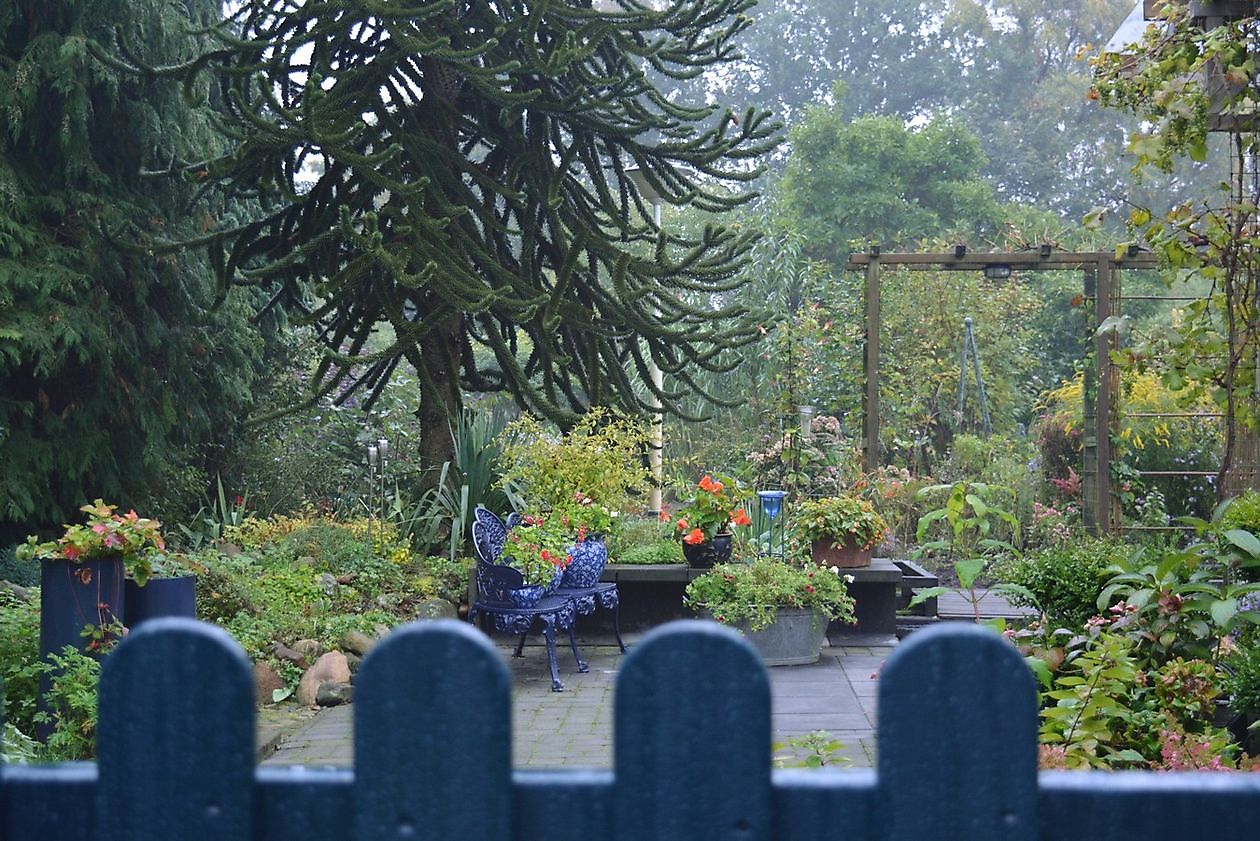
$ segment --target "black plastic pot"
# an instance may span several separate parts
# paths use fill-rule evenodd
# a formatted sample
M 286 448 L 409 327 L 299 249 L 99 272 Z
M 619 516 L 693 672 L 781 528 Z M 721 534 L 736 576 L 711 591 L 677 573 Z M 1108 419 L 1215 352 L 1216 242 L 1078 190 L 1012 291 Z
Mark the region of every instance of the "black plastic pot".
M 682 545 L 683 554 L 690 566 L 694 568 L 710 568 L 717 564 L 729 562 L 732 551 L 732 534 L 718 534 L 710 541 L 706 541 L 696 544 L 689 544 L 684 541 Z

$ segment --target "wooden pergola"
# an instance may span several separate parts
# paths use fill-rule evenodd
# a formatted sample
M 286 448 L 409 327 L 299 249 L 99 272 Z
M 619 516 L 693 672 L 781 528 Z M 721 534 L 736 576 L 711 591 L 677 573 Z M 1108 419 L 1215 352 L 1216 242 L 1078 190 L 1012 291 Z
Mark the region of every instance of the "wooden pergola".
M 880 344 L 881 309 L 880 276 L 882 266 L 927 270 L 1002 272 L 1004 267 L 1012 272 L 1036 270 L 1078 270 L 1082 272 L 1084 300 L 1094 302 L 1087 328 L 1094 341 L 1095 357 L 1093 368 L 1086 370 L 1084 460 L 1082 467 L 1084 518 L 1099 533 L 1118 531 L 1120 523 L 1110 488 L 1111 435 L 1115 422 L 1115 374 L 1109 354 L 1117 345 L 1114 331 L 1099 333 L 1097 327 L 1119 311 L 1120 293 L 1117 272 L 1123 269 L 1153 269 L 1158 267 L 1155 256 L 1132 247 L 1115 252 L 1062 252 L 1046 244 L 1034 251 L 975 253 L 960 245 L 949 252 L 925 253 L 881 253 L 879 249 L 851 254 L 845 268 L 865 271 L 866 326 L 864 359 L 865 389 L 863 404 L 863 468 L 869 471 L 880 464 L 879 424 Z

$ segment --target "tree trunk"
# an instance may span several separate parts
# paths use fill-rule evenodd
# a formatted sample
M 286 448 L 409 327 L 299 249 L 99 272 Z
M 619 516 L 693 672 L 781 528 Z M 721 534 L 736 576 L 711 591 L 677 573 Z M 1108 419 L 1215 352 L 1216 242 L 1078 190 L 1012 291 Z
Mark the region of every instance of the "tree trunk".
M 421 423 L 419 458 L 422 471 L 421 490 L 427 490 L 437 485 L 443 464 L 454 460 L 454 431 L 462 406 L 458 367 L 462 322 L 462 314 L 453 311 L 438 322 L 435 327 L 420 339 L 418 359 L 411 360 L 419 373 L 420 399 L 417 415 Z

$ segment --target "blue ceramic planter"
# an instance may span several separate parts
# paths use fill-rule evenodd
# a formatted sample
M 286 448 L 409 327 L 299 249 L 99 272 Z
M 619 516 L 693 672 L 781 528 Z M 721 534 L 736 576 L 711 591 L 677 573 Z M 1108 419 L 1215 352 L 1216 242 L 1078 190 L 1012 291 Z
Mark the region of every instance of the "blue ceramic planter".
M 574 544 L 570 551 L 572 559 L 564 571 L 560 586 L 566 588 L 589 588 L 598 583 L 607 562 L 607 550 L 602 536 L 590 536 L 585 540 Z

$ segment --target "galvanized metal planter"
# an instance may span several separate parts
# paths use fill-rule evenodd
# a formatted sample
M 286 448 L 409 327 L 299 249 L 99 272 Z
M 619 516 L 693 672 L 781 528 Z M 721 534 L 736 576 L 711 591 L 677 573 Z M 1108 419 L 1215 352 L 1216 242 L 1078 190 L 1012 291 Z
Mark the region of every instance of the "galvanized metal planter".
M 818 661 L 828 625 L 828 617 L 817 610 L 779 607 L 775 621 L 765 628 L 755 631 L 751 630 L 743 623 L 735 626 L 753 646 L 765 666 L 784 666 L 812 664 Z

